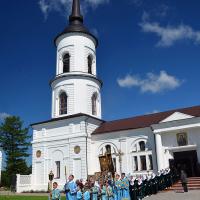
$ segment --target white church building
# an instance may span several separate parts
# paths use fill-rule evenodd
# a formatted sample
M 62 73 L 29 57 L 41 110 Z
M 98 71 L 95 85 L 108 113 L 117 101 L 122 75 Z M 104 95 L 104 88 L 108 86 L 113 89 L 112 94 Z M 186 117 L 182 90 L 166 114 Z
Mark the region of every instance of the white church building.
M 98 79 L 96 61 L 96 49 L 98 45 L 98 41 L 96 37 L 90 33 L 83 23 L 83 18 L 80 13 L 80 7 L 79 0 L 73 0 L 72 13 L 69 17 L 69 25 L 62 33 L 57 36 L 54 42 L 57 48 L 56 54 L 56 77 L 51 81 L 52 95 L 52 118 L 49 120 L 32 124 L 33 131 L 32 150 L 32 175 L 17 175 L 17 192 L 35 190 L 39 191 L 43 190 L 46 191 L 48 186 L 48 175 L 52 169 L 54 175 L 54 179 L 59 185 L 62 188 L 66 181 L 66 176 L 73 173 L 76 179 L 82 178 L 85 179 L 96 172 L 108 171 L 121 173 L 122 172 L 135 174 L 139 174 L 155 172 L 162 169 L 174 166 L 179 170 L 185 169 L 189 176 L 199 176 L 200 146 L 200 106 L 193 107 L 152 114 L 113 121 L 104 121 L 101 116 L 101 93 L 102 81 Z

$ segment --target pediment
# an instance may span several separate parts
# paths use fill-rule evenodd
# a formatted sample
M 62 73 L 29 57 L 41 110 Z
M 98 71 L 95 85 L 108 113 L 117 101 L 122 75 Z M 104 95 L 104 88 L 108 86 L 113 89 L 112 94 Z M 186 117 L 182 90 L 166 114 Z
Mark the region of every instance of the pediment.
M 164 122 L 168 122 L 173 121 L 185 119 L 193 118 L 194 116 L 189 115 L 179 112 L 174 112 L 173 114 L 169 116 L 165 119 L 160 122 L 160 123 Z

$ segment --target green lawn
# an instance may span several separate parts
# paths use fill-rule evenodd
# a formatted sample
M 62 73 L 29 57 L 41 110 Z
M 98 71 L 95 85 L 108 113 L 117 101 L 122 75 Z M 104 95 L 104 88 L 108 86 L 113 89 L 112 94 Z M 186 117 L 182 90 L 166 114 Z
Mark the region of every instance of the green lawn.
M 42 197 L 36 196 L 1 196 L 0 194 L 0 200 L 48 200 L 48 197 L 46 196 Z M 62 200 L 65 200 L 65 197 L 62 197 Z

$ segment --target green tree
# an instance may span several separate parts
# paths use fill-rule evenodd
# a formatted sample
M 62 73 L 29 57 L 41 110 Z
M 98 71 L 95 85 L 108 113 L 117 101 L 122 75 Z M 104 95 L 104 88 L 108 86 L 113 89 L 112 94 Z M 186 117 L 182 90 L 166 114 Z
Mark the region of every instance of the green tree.
M 23 123 L 20 119 L 19 117 L 14 116 L 10 116 L 6 118 L 5 118 L 4 122 L 1 123 L 0 128 L 0 146 L 3 150 L 6 156 L 6 165 L 5 172 L 8 176 L 9 184 L 11 183 L 11 178 L 12 180 L 13 175 L 20 174 L 24 174 L 30 171 L 26 163 L 25 158 L 29 156 L 27 152 L 30 145 L 30 137 L 28 134 L 28 128 L 23 128 Z

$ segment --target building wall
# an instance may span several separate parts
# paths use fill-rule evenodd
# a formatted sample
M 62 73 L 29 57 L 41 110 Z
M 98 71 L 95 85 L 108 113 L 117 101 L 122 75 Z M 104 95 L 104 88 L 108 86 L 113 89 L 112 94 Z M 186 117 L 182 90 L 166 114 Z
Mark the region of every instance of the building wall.
M 187 133 L 188 141 L 188 145 L 194 145 L 198 146 L 195 148 L 197 151 L 198 160 L 200 163 L 200 128 L 190 128 L 190 129 L 175 131 L 163 133 L 161 134 L 162 138 L 162 142 L 163 146 L 164 149 L 170 147 L 178 147 L 177 140 L 177 134 L 182 132 L 183 133 Z M 169 151 L 164 151 L 165 165 L 165 167 L 169 167 L 169 163 L 168 161 L 169 159 L 173 159 L 173 153 L 172 153 Z
M 62 73 L 62 58 L 65 53 L 69 53 L 70 55 L 70 71 L 80 72 L 84 72 L 87 73 L 87 59 L 88 55 L 92 55 L 93 59 L 92 68 L 93 68 L 92 72 L 96 77 L 96 53 L 95 42 L 92 37 L 89 36 L 85 34 L 77 33 L 69 33 L 62 36 L 58 39 L 57 48 L 57 66 L 56 75 L 58 75 Z
M 91 99 L 93 94 L 97 94 L 97 102 L 96 100 L 97 108 L 97 114 L 94 116 L 101 119 L 101 96 L 100 92 L 101 86 L 101 82 L 97 79 L 96 60 L 96 51 L 95 42 L 93 38 L 85 34 L 79 33 L 68 33 L 58 38 L 57 43 L 57 56 L 56 79 L 51 83 L 52 91 L 52 118 L 60 117 L 59 108 L 59 95 L 64 91 L 67 95 L 68 99 L 67 106 L 67 115 L 79 113 L 84 113 L 92 116 L 92 110 Z M 69 53 L 70 57 L 70 71 L 63 74 L 63 58 L 66 53 Z M 88 73 L 88 56 L 92 56 L 92 73 Z
M 84 113 L 90 115 L 92 115 L 92 103 L 91 99 L 93 94 L 96 93 L 97 95 L 97 115 L 94 117 L 101 118 L 101 97 L 100 92 L 101 86 L 99 82 L 100 81 L 98 81 L 92 77 L 73 77 L 74 72 L 72 75 L 68 74 L 68 76 L 66 77 L 58 78 L 60 79 L 54 81 L 52 85 L 53 90 L 52 95 L 52 116 L 53 118 L 60 117 L 59 110 L 59 97 L 60 93 L 64 91 L 67 94 L 68 98 L 68 103 L 67 101 L 68 107 L 68 112 L 66 115 L 70 115 L 80 113 Z
M 45 124 L 32 126 L 34 127 L 33 135 L 33 139 L 32 146 L 33 150 L 32 163 L 32 177 L 33 181 L 32 184 L 34 190 L 47 190 L 48 182 L 48 175 L 52 169 L 55 176 L 54 180 L 58 182 L 60 188 L 62 188 L 66 181 L 66 177 L 70 174 L 74 174 L 76 178 L 82 178 L 86 179 L 87 177 L 89 165 L 87 160 L 91 160 L 89 156 L 87 158 L 86 150 L 90 156 L 90 137 L 91 133 L 95 130 L 100 123 L 100 121 L 89 118 L 85 116 L 77 117 L 77 118 L 62 120 Z M 56 161 L 60 161 L 60 178 L 57 178 L 56 173 Z M 80 147 L 80 153 L 76 154 L 75 150 L 76 145 Z M 37 152 L 41 150 L 41 156 L 37 158 Z
M 92 136 L 92 159 L 91 165 L 93 170 L 90 172 L 91 174 L 95 172 L 100 171 L 99 157 L 99 153 L 102 147 L 105 147 L 105 145 L 110 144 L 119 154 L 119 152 L 123 153 L 122 158 L 121 167 L 119 162 L 119 157 L 118 155 L 116 156 L 117 172 L 120 173 L 120 168 L 121 168 L 121 172 L 138 174 L 143 172 L 145 173 L 148 171 L 134 171 L 133 168 L 133 156 L 147 155 L 151 154 L 153 159 L 153 170 L 157 171 L 156 160 L 155 151 L 154 136 L 150 128 L 143 128 L 145 129 L 129 130 L 122 131 L 116 132 L 106 133 Z M 140 151 L 136 152 L 134 149 L 134 145 L 139 143 L 138 142 L 141 141 L 146 141 L 146 147 L 145 151 L 141 152 Z

